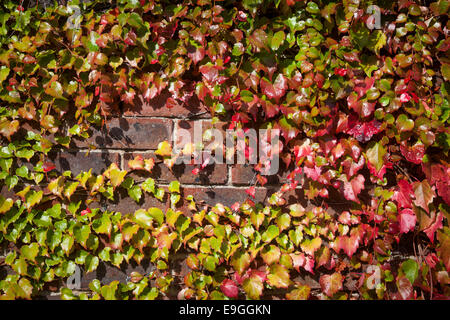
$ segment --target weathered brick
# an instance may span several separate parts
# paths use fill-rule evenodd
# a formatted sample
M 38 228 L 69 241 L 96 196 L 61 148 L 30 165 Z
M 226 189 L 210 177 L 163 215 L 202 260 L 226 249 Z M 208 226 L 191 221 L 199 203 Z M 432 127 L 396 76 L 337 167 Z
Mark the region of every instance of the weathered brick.
M 101 152 L 97 151 L 91 151 L 88 153 L 84 151 L 64 151 L 49 154 L 49 159 L 55 164 L 56 170 L 62 172 L 68 170 L 72 171 L 73 176 L 77 175 L 82 171 L 89 171 L 92 167 L 92 174 L 100 174 L 113 163 L 120 164 L 120 157 L 119 153 L 111 151 L 103 150 Z
M 175 123 L 176 129 L 175 127 L 176 137 L 176 143 L 179 144 L 184 141 L 184 139 L 193 143 L 195 138 L 194 133 L 197 127 L 201 128 L 201 131 L 199 135 L 201 139 L 202 138 L 206 130 L 213 128 L 218 130 L 222 133 L 223 143 L 225 144 L 226 131 L 225 131 L 227 127 L 226 123 L 222 122 L 217 122 L 213 126 L 211 120 L 180 120 Z M 208 141 L 203 141 L 206 147 L 211 143 Z M 190 136 L 186 138 L 187 132 L 185 131 L 189 132 Z M 215 142 L 213 138 L 211 142 Z
M 256 171 L 253 170 L 253 165 L 247 164 L 236 164 L 232 166 L 231 173 L 231 178 L 232 184 L 239 185 L 248 185 L 256 181 Z M 287 175 L 294 169 L 292 168 L 286 170 L 284 163 L 280 161 L 279 168 L 277 174 L 271 175 L 261 175 L 267 179 L 267 185 L 281 185 L 288 182 Z M 300 179 L 300 175 L 297 175 L 296 180 L 299 181 Z
M 127 282 L 127 277 L 129 277 L 132 272 L 138 272 L 143 275 L 146 275 L 155 270 L 155 266 L 147 260 L 143 260 L 140 265 L 136 265 L 135 261 L 131 260 L 130 263 L 123 262 L 120 268 L 115 267 L 109 263 L 101 262 L 95 271 L 87 273 L 81 272 L 81 281 L 79 289 L 84 290 L 89 288 L 89 283 L 96 279 L 100 280 L 102 285 L 107 285 L 114 281 L 118 281 L 124 284 Z
M 150 117 L 154 116 L 171 118 L 190 117 L 207 118 L 210 116 L 205 105 L 201 103 L 195 95 L 188 100 L 186 104 L 176 104 L 170 108 L 167 105 L 167 99 L 173 95 L 168 90 L 164 90 L 162 93 L 148 102 L 140 94 L 135 100 L 136 102 L 132 105 L 127 105 L 124 114 L 126 116 L 145 116 Z
M 126 191 L 120 190 L 114 201 L 107 200 L 102 204 L 102 208 L 109 211 L 122 212 L 120 213 L 125 214 L 132 213 L 141 208 L 147 209 L 151 207 L 156 207 L 165 210 L 168 208 L 168 200 L 167 191 L 164 199 L 163 203 L 151 195 L 143 192 L 140 200 L 137 204 L 130 196 L 129 197 Z M 168 188 L 164 188 L 166 192 Z
M 183 192 L 184 196 L 189 195 L 193 195 L 197 202 L 203 201 L 209 205 L 214 205 L 218 203 L 221 203 L 226 206 L 230 206 L 237 202 L 243 202 L 249 197 L 244 188 L 226 187 L 214 187 L 201 186 L 194 188 L 190 187 L 186 188 L 183 188 Z M 266 198 L 275 191 L 265 188 L 256 188 L 255 197 L 254 201 L 260 202 L 264 202 Z
M 145 159 L 153 158 L 156 162 L 151 174 L 149 174 L 144 171 L 135 171 L 131 176 L 135 179 L 139 177 L 145 178 L 147 177 L 151 177 L 162 183 L 169 183 L 172 181 L 176 180 L 183 184 L 203 184 L 208 185 L 225 184 L 227 181 L 227 164 L 212 164 L 205 167 L 199 174 L 195 175 L 191 171 L 199 165 L 192 165 L 183 163 L 174 165 L 171 170 L 163 163 L 158 158 L 153 152 L 142 153 L 136 152 L 124 154 L 124 168 L 129 171 L 128 161 L 133 159 L 140 154 Z
M 171 141 L 172 131 L 172 121 L 168 119 L 148 119 L 126 118 L 115 118 L 108 121 L 106 125 L 101 130 L 93 129 L 92 134 L 89 138 L 81 141 L 76 141 L 75 145 L 79 147 L 87 147 L 91 144 L 99 148 L 135 149 L 156 149 L 159 142 L 166 140 Z

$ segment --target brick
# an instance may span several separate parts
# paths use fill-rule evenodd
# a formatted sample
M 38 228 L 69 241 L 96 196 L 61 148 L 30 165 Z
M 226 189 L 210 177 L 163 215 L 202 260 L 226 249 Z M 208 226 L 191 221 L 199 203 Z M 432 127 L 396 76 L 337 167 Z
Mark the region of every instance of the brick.
M 231 169 L 231 180 L 232 184 L 239 185 L 248 185 L 257 181 L 255 173 L 258 173 L 253 170 L 253 165 L 247 164 L 234 164 Z M 288 170 L 285 170 L 283 163 L 280 163 L 280 168 L 277 174 L 271 175 L 261 175 L 267 179 L 266 186 L 271 185 L 281 185 L 288 182 L 287 176 L 292 171 Z M 299 181 L 300 177 L 299 175 L 296 180 Z
M 88 153 L 84 151 L 64 151 L 48 155 L 50 159 L 55 165 L 56 169 L 60 172 L 68 170 L 72 171 L 73 176 L 77 175 L 82 171 L 89 171 L 92 167 L 92 174 L 100 174 L 109 167 L 111 163 L 120 164 L 120 157 L 119 153 L 104 150 L 100 152 L 96 151 L 91 151 Z
M 223 138 L 223 142 L 225 145 L 226 139 L 225 141 L 227 124 L 223 122 L 218 122 L 213 125 L 210 120 L 180 120 L 175 123 L 177 135 L 176 133 L 176 141 L 178 144 L 182 142 L 185 137 L 184 133 L 185 134 L 186 129 L 190 135 L 190 140 L 193 144 L 194 140 L 194 131 L 196 124 L 201 127 L 202 131 L 201 132 L 200 137 L 203 137 L 204 132 L 210 128 L 214 128 L 222 132 Z M 209 146 L 210 142 L 204 141 L 205 146 Z
M 172 132 L 172 121 L 168 119 L 159 119 L 113 118 L 100 130 L 91 128 L 92 132 L 91 137 L 82 141 L 76 141 L 75 144 L 78 147 L 87 147 L 91 144 L 98 148 L 131 149 L 141 149 L 145 150 L 157 148 L 159 142 L 166 140 L 171 142 Z
M 87 273 L 81 272 L 81 280 L 80 289 L 89 289 L 89 283 L 96 279 L 100 281 L 102 285 L 107 285 L 114 281 L 118 281 L 124 284 L 127 282 L 127 276 L 129 277 L 132 272 L 138 272 L 143 275 L 146 275 L 152 271 L 155 270 L 155 266 L 147 260 L 143 260 L 140 265 L 136 265 L 135 261 L 130 261 L 130 263 L 123 262 L 120 269 L 110 264 L 111 263 L 100 262 L 99 265 L 95 271 Z
M 166 188 L 166 193 L 163 203 L 151 195 L 143 191 L 141 199 L 138 204 L 130 197 L 128 195 L 126 191 L 122 189 L 119 192 L 114 201 L 107 200 L 102 204 L 102 208 L 109 211 L 121 212 L 124 215 L 129 213 L 133 213 L 140 208 L 147 209 L 151 207 L 155 207 L 159 208 L 164 211 L 168 208 L 169 204 L 168 203 L 167 188 Z
M 209 184 L 213 185 L 226 183 L 228 179 L 227 170 L 227 164 L 212 164 L 207 166 L 197 175 L 195 175 L 191 171 L 199 165 L 182 164 L 184 163 L 174 165 L 171 170 L 163 163 L 161 161 L 153 152 L 142 153 L 136 152 L 124 154 L 124 166 L 125 170 L 129 170 L 128 161 L 133 159 L 140 154 L 145 159 L 153 158 L 156 162 L 151 174 L 147 173 L 144 171 L 136 171 L 131 175 L 134 179 L 151 177 L 162 183 L 169 183 L 172 181 L 176 180 L 183 184 Z
M 190 194 L 193 195 L 197 202 L 202 201 L 209 205 L 214 205 L 218 203 L 221 203 L 226 206 L 230 206 L 237 202 L 243 202 L 248 198 L 248 194 L 246 193 L 244 188 L 226 187 L 210 187 L 200 186 L 196 188 L 190 187 L 183 188 L 183 195 L 185 196 Z M 255 198 L 254 201 L 259 202 L 264 202 L 267 197 L 275 191 L 265 188 L 256 188 Z
M 194 95 L 190 98 L 186 104 L 179 103 L 169 109 L 166 102 L 172 95 L 168 90 L 164 90 L 160 95 L 147 102 L 142 95 L 138 96 L 134 104 L 126 106 L 124 114 L 125 116 L 162 117 L 174 118 L 187 117 L 191 117 L 206 118 L 210 117 L 207 107 L 199 101 L 197 97 Z

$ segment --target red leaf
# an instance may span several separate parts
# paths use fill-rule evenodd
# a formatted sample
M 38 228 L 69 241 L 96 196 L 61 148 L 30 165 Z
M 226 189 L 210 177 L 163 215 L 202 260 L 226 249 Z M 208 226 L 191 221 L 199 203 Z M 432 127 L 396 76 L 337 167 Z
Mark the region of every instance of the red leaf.
M 399 189 L 395 191 L 393 196 L 393 200 L 397 201 L 399 205 L 399 207 L 404 208 L 412 208 L 412 198 L 414 194 L 413 188 L 410 183 L 403 179 L 402 179 L 397 182 Z
M 410 209 L 402 209 L 399 215 L 398 222 L 399 220 L 400 233 L 406 233 L 413 230 L 416 224 L 416 216 L 412 210 Z
M 353 113 L 349 118 L 348 127 L 346 133 L 350 134 L 356 138 L 360 143 L 365 143 L 371 140 L 372 136 L 380 132 L 381 123 L 377 120 L 373 120 L 369 122 L 360 122 Z
M 306 166 L 302 168 L 304 172 L 307 176 L 309 178 L 315 181 L 318 181 L 321 174 L 321 167 L 313 166 L 315 167 L 311 168 Z
M 337 68 L 334 70 L 334 74 L 337 75 L 344 76 L 346 75 L 348 70 L 343 68 Z
M 354 91 L 358 93 L 358 99 L 365 95 L 368 90 L 372 88 L 375 82 L 375 78 L 367 78 L 364 80 L 355 80 L 355 84 Z
M 254 186 L 253 186 L 249 188 L 245 191 L 245 192 L 252 197 L 255 198 L 255 193 L 256 191 Z
M 417 144 L 416 144 L 412 147 L 406 147 L 402 145 L 400 146 L 400 150 L 403 156 L 409 161 L 416 164 L 421 164 L 422 162 L 423 157 L 425 153 L 425 147 L 423 144 L 419 143 Z
M 129 31 L 124 40 L 125 43 L 131 46 L 134 45 L 135 45 L 137 36 L 136 35 L 133 31 Z
M 413 185 L 415 197 L 414 204 L 419 207 L 423 208 L 427 212 L 429 213 L 429 209 L 428 205 L 432 202 L 435 196 L 435 192 L 434 191 L 429 184 L 427 180 L 425 180 L 421 182 L 415 182 Z
M 54 164 L 52 163 L 47 162 L 42 165 L 42 167 L 44 172 L 46 173 L 55 169 L 56 168 Z
M 423 230 L 426 234 L 432 243 L 434 243 L 435 234 L 437 230 L 442 228 L 443 226 L 443 213 L 441 212 L 439 212 L 438 217 L 437 215 L 436 219 L 430 226 Z
M 338 239 L 338 246 L 339 250 L 342 250 L 351 258 L 354 253 L 355 253 L 359 246 L 359 241 L 358 237 L 354 236 L 348 237 L 350 236 L 339 236 Z
M 275 80 L 274 84 L 273 84 L 266 78 L 261 78 L 260 84 L 262 92 L 270 99 L 275 99 L 278 103 L 280 98 L 284 95 L 288 87 L 287 81 L 285 77 L 280 73 Z
M 400 101 L 403 103 L 409 102 L 411 99 L 411 95 L 405 92 L 406 93 L 402 93 L 400 97 Z
M 229 279 L 225 279 L 222 283 L 220 287 L 221 291 L 228 297 L 231 298 L 237 298 L 238 294 L 238 288 L 235 282 Z
M 199 48 L 195 48 L 192 46 L 191 46 L 187 48 L 188 53 L 187 54 L 190 59 L 196 64 L 202 60 L 204 58 L 205 54 L 205 49 L 201 47 Z
M 343 288 L 342 284 L 343 282 L 343 278 L 341 274 L 339 273 L 335 273 L 331 275 L 326 274 L 321 276 L 319 282 L 323 292 L 328 296 L 331 297 Z
M 213 82 L 217 79 L 219 72 L 216 66 L 215 66 L 210 63 L 209 63 L 199 67 L 199 70 L 202 74 L 205 79 L 209 82 Z
M 84 210 L 82 210 L 80 214 L 82 215 L 80 216 L 83 216 L 87 214 L 91 213 L 91 209 L 88 207 Z
M 238 11 L 238 15 L 237 13 L 236 17 L 239 21 L 243 22 L 247 21 L 247 15 L 246 13 L 242 11 Z
M 344 175 L 339 178 L 343 182 L 344 196 L 347 200 L 354 201 L 359 203 L 359 198 L 358 200 L 357 196 L 364 188 L 364 185 L 365 179 L 363 175 L 359 174 L 350 181 L 348 181 L 346 176 Z
M 314 258 L 307 256 L 306 257 L 304 253 L 298 253 L 300 254 L 291 253 L 290 256 L 293 262 L 293 266 L 299 273 L 300 271 L 300 267 L 309 272 L 314 275 L 314 266 L 315 262 Z
M 397 279 L 397 285 L 400 295 L 403 300 L 408 300 L 413 298 L 413 287 L 409 280 L 404 276 L 402 276 Z

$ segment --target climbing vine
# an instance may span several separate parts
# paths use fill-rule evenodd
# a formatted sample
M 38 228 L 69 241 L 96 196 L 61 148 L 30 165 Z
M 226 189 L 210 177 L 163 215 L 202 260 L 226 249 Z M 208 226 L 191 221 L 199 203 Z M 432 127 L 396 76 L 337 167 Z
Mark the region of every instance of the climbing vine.
M 27 7 L 21 2 L 9 0 L 0 3 L 0 187 L 0 245 L 6 256 L 2 262 L 14 271 L 0 280 L 0 299 L 31 299 L 73 274 L 78 264 L 91 273 L 102 261 L 118 268 L 126 262 L 149 260 L 156 268 L 149 274 L 134 273 L 126 284 L 115 281 L 104 285 L 94 279 L 88 293 L 77 293 L 63 286 L 60 290 L 63 299 L 161 299 L 176 289 L 178 299 L 257 299 L 280 293 L 286 299 L 448 299 L 450 278 L 449 179 L 449 80 L 450 76 L 449 1 L 331 1 L 253 0 L 231 1 L 192 0 L 180 1 L 134 0 L 71 2 L 69 6 Z M 184 194 L 179 181 L 160 186 L 153 178 L 136 180 L 135 171 L 151 172 L 157 160 L 172 169 L 179 155 L 174 152 L 169 141 L 159 143 L 156 160 L 139 156 L 129 161 L 127 171 L 114 162 L 104 173 L 57 171 L 48 154 L 69 150 L 75 141 L 88 139 L 92 127 L 100 128 L 133 106 L 139 95 L 149 103 L 168 92 L 166 107 L 185 106 L 193 98 L 206 107 L 214 122 L 225 121 L 230 128 L 280 129 L 282 146 L 279 156 L 289 171 L 287 182 L 264 203 L 254 201 L 256 187 L 266 185 L 262 162 L 255 165 L 256 184 L 247 189 L 247 200 L 229 207 L 219 203 L 209 207 Z M 145 193 L 162 202 L 169 199 L 167 210 L 150 206 L 128 214 L 106 210 L 101 203 L 115 199 L 123 192 L 138 203 Z M 173 255 L 185 251 L 188 274 L 179 280 L 172 272 Z M 328 212 L 328 198 L 335 194 L 350 207 L 336 215 Z M 288 200 L 287 193 L 301 189 L 309 201 L 307 206 Z M 298 274 L 320 275 L 318 290 L 298 279 Z M 395 255 L 405 244 L 410 249 L 407 255 Z M 205 162 L 192 172 L 196 175 L 209 165 Z M 379 26 L 374 12 L 368 6 L 379 8 Z M 183 156 L 191 155 L 194 148 L 183 148 Z

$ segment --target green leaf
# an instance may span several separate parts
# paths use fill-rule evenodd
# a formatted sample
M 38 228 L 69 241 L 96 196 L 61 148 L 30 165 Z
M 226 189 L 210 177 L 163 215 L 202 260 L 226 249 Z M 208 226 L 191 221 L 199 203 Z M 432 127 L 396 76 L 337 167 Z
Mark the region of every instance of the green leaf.
M 21 251 L 21 253 L 27 260 L 35 262 L 37 261 L 35 259 L 39 252 L 39 244 L 37 243 L 33 243 L 31 244 L 26 246 L 22 246 Z
M 319 13 L 320 11 L 319 7 L 315 2 L 309 1 L 307 4 L 306 10 L 310 13 L 315 14 Z
M 172 192 L 179 193 L 180 193 L 180 183 L 177 181 L 172 181 L 169 185 L 169 192 L 174 193 Z
M 87 225 L 79 225 L 74 227 L 73 232 L 74 236 L 78 243 L 83 244 L 81 245 L 86 246 L 86 242 L 88 239 L 91 232 L 90 227 Z
M 97 268 L 99 264 L 99 258 L 96 256 L 90 255 L 90 254 L 86 257 L 85 262 L 85 269 L 87 273 L 91 272 L 97 269 Z
M 152 228 L 153 217 L 152 219 L 152 217 L 147 210 L 143 209 L 138 209 L 134 214 L 134 219 L 137 223 L 143 227 L 148 229 Z
M 290 283 L 291 283 L 288 270 L 283 266 L 278 264 L 272 264 L 269 269 L 269 273 L 267 277 L 267 280 L 268 284 L 274 287 L 279 288 L 285 288 L 289 287 Z
M 415 281 L 418 276 L 419 271 L 419 267 L 416 261 L 411 259 L 408 260 L 403 262 L 401 266 L 402 269 L 405 274 L 406 278 L 410 281 L 411 284 L 414 284 Z
M 283 30 L 276 32 L 273 36 L 271 40 L 271 46 L 272 50 L 278 50 L 278 49 L 282 43 L 283 43 L 285 39 L 285 34 Z
M 399 131 L 403 132 L 405 131 L 409 131 L 413 130 L 414 126 L 414 122 L 412 119 L 408 119 L 407 115 L 403 114 L 399 115 L 399 116 L 396 121 L 396 125 L 399 130 Z
M 155 220 L 157 221 L 160 226 L 164 221 L 164 214 L 161 209 L 154 207 L 153 208 L 149 208 L 148 211 L 149 215 Z
M 2 83 L 8 76 L 9 75 L 10 69 L 5 66 L 2 66 L 0 69 L 0 83 Z
M 128 189 L 128 194 L 131 198 L 137 202 L 139 202 L 141 198 L 142 194 L 142 191 L 140 186 L 136 185 Z
M 306 285 L 301 285 L 303 286 L 300 286 L 286 294 L 286 298 L 289 300 L 308 300 L 310 293 L 311 289 L 310 287 Z
M 37 192 L 33 190 L 33 191 L 28 192 L 26 196 L 25 207 L 29 210 L 41 201 L 43 195 L 43 191 L 42 190 Z
M 278 236 L 280 232 L 278 227 L 274 225 L 272 225 L 268 227 L 268 228 L 262 235 L 262 240 L 267 243 L 271 242 L 272 240 Z
M 387 152 L 385 148 L 381 143 L 382 142 L 375 142 L 377 143 L 371 142 L 373 143 L 370 143 L 366 153 L 367 157 L 367 160 L 374 166 L 377 171 L 378 172 L 382 167 L 384 163 L 384 157 Z
M 237 272 L 241 275 L 247 270 L 250 265 L 251 259 L 250 255 L 246 252 L 240 250 L 234 254 L 231 260 L 231 264 L 236 272 Z
M 261 296 L 264 288 L 264 284 L 262 282 L 260 277 L 254 275 L 244 280 L 242 286 L 247 295 L 250 299 L 258 300 Z
M 9 198 L 4 198 L 1 194 L 0 197 L 0 214 L 5 213 L 9 211 L 13 205 L 13 200 Z
M 144 191 L 150 193 L 154 193 L 155 191 L 155 183 L 154 179 L 150 178 L 148 178 L 143 182 L 141 186 Z

